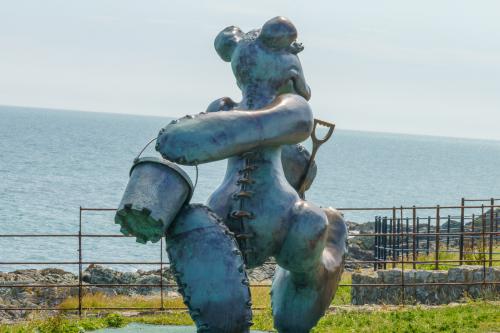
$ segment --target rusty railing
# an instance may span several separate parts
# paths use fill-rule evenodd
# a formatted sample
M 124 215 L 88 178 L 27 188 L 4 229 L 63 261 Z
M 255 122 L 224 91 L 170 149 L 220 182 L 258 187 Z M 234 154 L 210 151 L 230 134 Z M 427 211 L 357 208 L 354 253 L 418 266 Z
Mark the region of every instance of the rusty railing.
M 339 208 L 346 216 L 354 212 L 385 212 L 375 217 L 373 232 L 359 233 L 350 236 L 374 238 L 374 260 L 345 260 L 348 265 L 373 265 L 374 269 L 401 267 L 401 284 L 363 284 L 341 283 L 338 287 L 401 287 L 404 298 L 404 287 L 413 287 L 425 285 L 498 285 L 499 281 L 486 281 L 486 267 L 491 266 L 500 260 L 493 257 L 497 254 L 493 249 L 499 237 L 498 224 L 499 217 L 496 211 L 500 206 L 494 203 L 500 199 L 489 199 L 490 205 L 476 205 L 466 206 L 467 202 L 477 202 L 485 200 L 473 199 L 462 199 L 462 204 L 458 206 L 424 206 L 372 208 Z M 51 311 L 55 310 L 74 312 L 81 316 L 86 311 L 104 310 L 123 311 L 135 310 L 139 311 L 152 310 L 163 311 L 167 310 L 178 311 L 187 311 L 186 307 L 164 307 L 164 288 L 173 288 L 177 285 L 163 283 L 163 273 L 169 263 L 164 261 L 163 239 L 160 243 L 159 261 L 83 261 L 82 248 L 83 240 L 87 238 L 109 238 L 132 237 L 119 234 L 82 234 L 82 224 L 85 212 L 115 212 L 113 208 L 79 208 L 79 228 L 77 234 L 0 234 L 0 238 L 22 237 L 27 238 L 67 237 L 78 239 L 78 258 L 74 261 L 1 261 L 0 265 L 74 265 L 78 267 L 78 284 L 30 284 L 8 283 L 0 284 L 0 288 L 78 288 L 78 306 L 74 308 L 47 307 L 1 307 L 0 311 Z M 83 266 L 92 264 L 111 265 L 116 264 L 159 265 L 160 283 L 156 284 L 95 284 L 83 282 Z M 123 288 L 146 287 L 160 289 L 160 306 L 147 308 L 135 307 L 84 307 L 85 290 L 92 287 L 113 288 Z M 405 265 L 410 265 L 414 269 L 423 264 L 432 264 L 436 270 L 442 265 L 460 265 L 474 261 L 466 257 L 471 254 L 478 255 L 480 259 L 474 260 L 483 266 L 483 280 L 476 282 L 405 283 L 404 277 Z M 459 255 L 458 259 L 441 259 L 439 255 L 444 251 L 458 251 Z M 434 253 L 434 258 L 430 260 L 418 259 L 422 253 L 429 255 Z M 251 284 L 255 288 L 270 287 L 270 284 Z M 443 218 L 448 222 L 445 229 L 440 229 Z M 459 211 L 459 214 L 446 214 L 442 212 L 451 211 Z M 457 221 L 458 227 L 451 227 L 451 221 Z M 426 212 L 425 217 L 419 216 L 420 212 Z M 441 243 L 442 239 L 446 245 L 444 249 Z M 474 245 L 478 246 L 478 251 L 474 251 Z M 254 311 L 265 309 L 254 307 Z M 472 209 L 476 212 L 467 215 Z M 427 222 L 422 225 L 421 220 Z M 425 246 L 421 247 L 422 241 Z

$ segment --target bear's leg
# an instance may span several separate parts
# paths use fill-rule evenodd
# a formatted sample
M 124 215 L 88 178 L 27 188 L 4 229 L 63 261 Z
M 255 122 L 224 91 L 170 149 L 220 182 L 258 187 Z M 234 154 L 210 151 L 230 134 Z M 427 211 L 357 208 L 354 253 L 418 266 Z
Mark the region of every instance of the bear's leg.
M 180 212 L 167 232 L 166 239 L 168 256 L 181 293 L 192 317 L 196 324 L 198 332 L 223 333 L 242 333 L 249 332 L 252 317 L 249 285 L 242 257 L 234 238 L 218 216 L 203 205 L 189 205 Z
M 281 333 L 307 333 L 313 328 L 329 306 L 336 291 L 343 269 L 343 258 L 346 248 L 347 229 L 341 214 L 336 210 L 329 208 L 322 210 L 307 203 L 303 202 L 295 206 L 291 228 L 277 259 L 279 266 L 275 274 L 271 291 L 274 322 L 276 329 Z

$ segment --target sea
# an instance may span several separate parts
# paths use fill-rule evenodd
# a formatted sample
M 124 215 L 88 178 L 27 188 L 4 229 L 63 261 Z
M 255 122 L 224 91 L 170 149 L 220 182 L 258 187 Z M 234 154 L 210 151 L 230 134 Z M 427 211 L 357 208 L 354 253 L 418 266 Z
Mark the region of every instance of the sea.
M 17 234 L 45 235 L 54 234 L 77 235 L 80 208 L 116 208 L 127 184 L 130 166 L 140 150 L 169 122 L 170 118 L 0 106 L 0 235 Z M 494 141 L 343 130 L 340 123 L 333 137 L 319 149 L 317 157 L 318 171 L 314 184 L 306 194 L 308 200 L 318 205 L 344 208 L 442 205 L 460 205 L 460 198 L 500 198 L 500 141 Z M 0 271 L 10 271 L 23 268 L 43 268 L 56 266 L 71 271 L 76 271 L 78 266 L 73 263 L 78 260 L 78 239 L 74 237 L 0 237 Z M 133 238 L 82 238 L 82 259 L 86 262 L 120 262 L 159 261 L 162 250 L 160 244 L 137 244 Z M 199 166 L 199 177 L 192 201 L 203 203 L 222 180 L 225 170 L 225 160 Z M 114 222 L 112 211 L 84 211 L 82 215 L 82 234 L 119 234 L 119 228 Z M 374 218 L 375 211 L 346 211 L 346 219 L 356 222 L 365 222 Z M 122 270 L 153 269 L 158 267 L 135 263 L 106 266 Z M 142 156 L 158 156 L 153 147 L 148 147 Z M 193 167 L 183 167 L 194 181 L 195 171 Z M 60 264 L 34 264 L 55 260 Z M 16 265 L 21 262 L 33 264 Z

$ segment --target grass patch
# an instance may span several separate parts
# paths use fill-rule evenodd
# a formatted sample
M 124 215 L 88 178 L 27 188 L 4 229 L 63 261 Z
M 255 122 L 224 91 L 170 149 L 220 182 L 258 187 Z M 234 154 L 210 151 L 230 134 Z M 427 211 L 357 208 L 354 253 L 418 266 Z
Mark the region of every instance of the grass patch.
M 88 318 L 76 320 L 75 319 L 67 318 L 61 315 L 44 319 L 34 319 L 27 323 L 0 325 L 0 333 L 78 333 L 111 327 L 122 327 L 129 323 L 128 319 L 119 314 L 109 314 L 100 318 Z
M 364 332 L 379 333 L 396 332 L 400 333 L 407 332 L 418 333 L 441 332 L 498 332 L 500 328 L 500 314 L 498 303 L 477 302 L 454 306 L 443 306 L 435 308 L 420 307 L 392 310 L 364 312 L 360 311 L 345 311 L 340 310 L 336 313 L 326 315 L 312 332 L 316 333 Z
M 350 305 L 351 303 L 351 287 L 349 286 L 339 286 L 336 293 L 334 298 L 331 304 L 334 305 Z M 341 278 L 340 284 L 351 284 L 352 282 L 352 273 L 348 272 L 344 272 Z
M 402 332 L 422 333 L 437 332 L 468 332 L 472 333 L 500 331 L 500 311 L 498 311 L 499 303 L 479 301 L 453 306 L 429 307 L 411 307 L 391 309 L 380 307 L 375 310 L 345 310 L 338 309 L 326 315 L 313 330 L 312 333 L 368 332 L 373 333 Z M 30 332 L 49 333 L 76 333 L 108 327 L 121 327 L 132 322 L 149 324 L 178 325 L 191 325 L 192 321 L 187 313 L 171 312 L 137 317 L 126 317 L 116 314 L 110 314 L 101 318 L 90 318 L 79 320 L 59 316 L 45 320 L 34 320 L 28 323 L 12 325 L 13 326 L 0 325 L 0 333 L 26 333 Z M 254 329 L 273 331 L 273 322 L 270 310 L 254 312 Z
M 348 306 L 351 300 L 350 287 L 339 287 L 332 304 L 339 307 L 325 315 L 311 333 L 361 332 L 412 332 L 416 333 L 423 332 L 500 332 L 500 302 L 476 301 L 470 300 L 463 304 L 452 306 L 429 307 L 423 306 L 395 307 L 387 307 L 381 306 L 369 308 Z M 188 313 L 184 311 L 171 311 L 134 317 L 126 317 L 100 310 L 93 310 L 86 313 L 89 317 L 80 320 L 62 315 L 46 319 L 33 319 L 26 323 L 11 325 L 0 325 L 0 333 L 77 333 L 109 327 L 121 327 L 133 322 L 138 323 L 162 325 L 194 325 Z M 151 308 L 160 306 L 160 296 L 153 296 L 133 297 L 127 296 L 108 296 L 98 293 L 86 295 L 83 300 L 83 307 L 124 307 Z M 258 287 L 251 286 L 252 301 L 255 308 L 263 308 L 263 311 L 254 311 L 253 320 L 254 324 L 253 329 L 268 331 L 273 331 L 273 321 L 270 305 L 269 287 L 265 286 Z M 185 308 L 181 297 L 164 298 L 164 307 L 169 308 Z M 77 298 L 69 298 L 60 305 L 63 310 L 78 307 Z M 351 284 L 351 273 L 343 273 L 341 284 Z
M 140 309 L 155 308 L 159 308 L 161 304 L 161 300 L 160 296 L 126 296 L 122 295 L 114 296 L 108 296 L 102 293 L 86 294 L 81 301 L 84 308 L 93 308 L 114 307 L 127 308 L 136 307 Z M 252 303 L 254 308 L 267 309 L 271 307 L 270 291 L 270 287 L 264 285 L 260 286 L 251 286 Z M 331 305 L 348 305 L 351 301 L 351 287 L 350 286 L 339 287 Z M 168 309 L 173 308 L 182 309 L 186 308 L 181 297 L 164 297 L 163 306 Z M 62 309 L 74 309 L 78 307 L 78 297 L 70 297 L 62 302 L 59 307 Z M 351 284 L 351 273 L 345 272 L 342 277 L 340 284 Z M 88 312 L 98 312 L 101 310 L 94 310 Z
M 101 308 L 105 307 L 122 308 L 139 308 L 137 310 L 151 308 L 159 308 L 161 304 L 161 300 L 160 296 L 127 296 L 123 295 L 113 296 L 108 296 L 102 293 L 86 294 L 82 300 L 82 306 L 85 308 Z M 270 288 L 266 286 L 256 287 L 258 286 L 251 286 L 252 301 L 254 308 L 270 308 Z M 172 308 L 181 309 L 186 309 L 182 297 L 165 297 L 163 303 L 164 307 L 168 309 Z M 78 307 L 78 297 L 70 297 L 62 302 L 59 306 L 62 309 L 74 309 Z M 102 310 L 93 310 L 87 312 L 98 312 Z

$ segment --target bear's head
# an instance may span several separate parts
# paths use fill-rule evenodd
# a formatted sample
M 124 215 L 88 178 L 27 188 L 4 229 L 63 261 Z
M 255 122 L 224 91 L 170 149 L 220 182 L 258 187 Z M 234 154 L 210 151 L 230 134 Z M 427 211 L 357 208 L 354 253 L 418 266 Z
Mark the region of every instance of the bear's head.
M 242 32 L 240 28 L 233 26 L 228 27 L 221 31 L 215 39 L 214 46 L 219 56 L 226 62 L 231 62 L 232 69 L 237 81 L 238 86 L 242 91 L 248 107 L 259 104 L 259 100 L 264 100 L 272 98 L 284 93 L 295 93 L 309 100 L 311 93 L 306 83 L 300 62 L 297 54 L 303 50 L 303 46 L 297 42 L 297 30 L 289 19 L 282 17 L 275 17 L 264 24 L 261 29 L 253 30 L 247 33 Z

